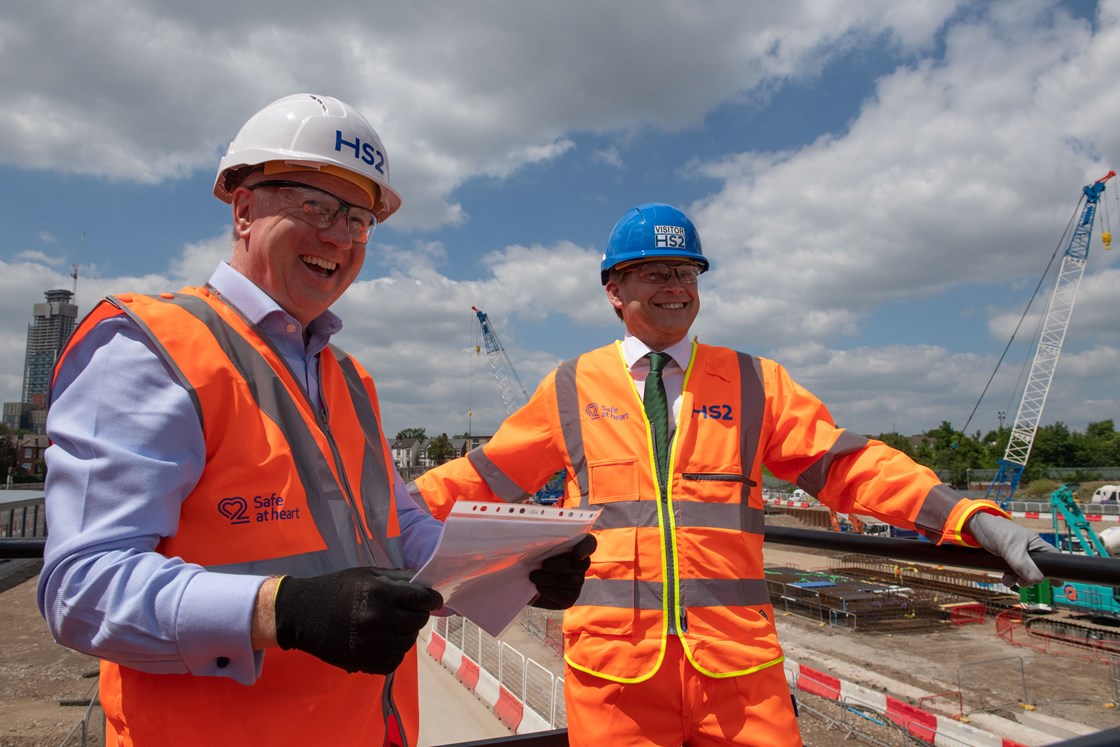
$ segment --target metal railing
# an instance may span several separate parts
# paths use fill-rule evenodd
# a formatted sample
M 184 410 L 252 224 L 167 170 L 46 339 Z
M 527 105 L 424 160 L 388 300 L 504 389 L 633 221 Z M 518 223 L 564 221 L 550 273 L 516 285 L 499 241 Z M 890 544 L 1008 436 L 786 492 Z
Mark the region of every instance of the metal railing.
M 765 540 L 772 543 L 871 555 L 890 558 L 1002 572 L 1008 569 L 1001 559 L 982 550 L 953 546 L 936 546 L 929 542 L 862 535 L 781 527 L 767 527 Z M 1120 577 L 1120 559 L 1068 555 L 1060 553 L 1033 553 L 1032 558 L 1046 576 L 1087 583 L 1114 586 Z M 566 729 L 451 744 L 443 747 L 564 747 L 568 744 Z M 2 538 L 0 542 L 0 559 L 37 558 L 42 556 L 45 543 L 44 538 Z M 1120 743 L 1120 727 L 1052 744 L 1052 747 L 1114 747 Z

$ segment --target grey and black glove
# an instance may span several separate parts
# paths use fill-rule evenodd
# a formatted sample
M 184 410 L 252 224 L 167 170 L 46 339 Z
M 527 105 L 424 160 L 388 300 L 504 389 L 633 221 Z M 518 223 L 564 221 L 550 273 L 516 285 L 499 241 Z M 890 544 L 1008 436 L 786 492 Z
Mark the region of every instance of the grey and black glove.
M 1008 587 L 1014 589 L 1020 586 L 1031 586 L 1039 583 L 1046 577 L 1030 557 L 1030 552 L 1057 552 L 1057 549 L 1040 538 L 1038 534 L 1022 527 L 1003 517 L 991 513 L 977 512 L 967 521 L 966 528 L 985 550 L 1002 558 L 1012 570 L 1003 574 L 1002 581 Z
M 537 587 L 538 595 L 530 605 L 543 609 L 558 610 L 570 608 L 580 596 L 586 572 L 590 566 L 590 557 L 596 549 L 597 541 L 593 535 L 588 534 L 569 551 L 544 559 L 540 568 L 530 572 L 529 579 Z
M 387 674 L 395 670 L 416 640 L 419 632 L 429 618 L 429 613 L 440 608 L 444 601 L 439 593 L 409 581 L 414 574 L 408 570 L 368 568 L 352 568 L 309 578 L 283 577 L 279 583 L 275 601 L 276 639 L 281 648 L 301 650 L 349 672 Z

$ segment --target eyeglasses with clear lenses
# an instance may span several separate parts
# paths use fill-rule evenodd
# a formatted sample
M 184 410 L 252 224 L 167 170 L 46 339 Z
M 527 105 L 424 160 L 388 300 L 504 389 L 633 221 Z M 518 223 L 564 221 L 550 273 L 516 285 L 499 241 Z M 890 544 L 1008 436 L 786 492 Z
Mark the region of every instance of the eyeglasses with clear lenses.
M 623 268 L 623 272 L 634 272 L 641 282 L 652 284 L 663 284 L 669 281 L 675 273 L 678 282 L 682 285 L 695 285 L 701 270 L 699 265 L 688 263 L 671 265 L 660 262 L 647 262 L 628 268 Z
M 330 228 L 341 214 L 345 214 L 350 237 L 356 242 L 367 242 L 377 224 L 377 220 L 372 211 L 366 208 L 348 203 L 324 190 L 299 182 L 283 180 L 267 180 L 248 186 L 250 190 L 265 187 L 276 188 L 284 191 L 293 203 L 299 205 L 301 210 L 293 214 L 310 225 L 320 229 Z

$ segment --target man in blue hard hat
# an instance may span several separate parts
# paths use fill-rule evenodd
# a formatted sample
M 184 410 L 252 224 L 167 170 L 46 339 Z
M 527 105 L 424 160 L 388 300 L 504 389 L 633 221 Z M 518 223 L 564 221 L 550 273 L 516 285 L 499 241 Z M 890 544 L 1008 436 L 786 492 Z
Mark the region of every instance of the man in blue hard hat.
M 564 615 L 568 741 L 575 747 L 753 745 L 793 747 L 801 743 L 763 571 L 762 469 L 796 484 L 836 511 L 871 515 L 921 533 L 933 542 L 981 546 L 1004 558 L 1011 570 L 1004 583 L 1034 584 L 1044 578 L 1027 551 L 1053 550 L 1034 534 L 1016 526 L 994 502 L 965 500 L 899 451 L 836 426 L 824 405 L 772 360 L 689 340 L 688 333 L 700 307 L 699 276 L 710 268 L 695 226 L 681 210 L 654 202 L 629 209 L 612 229 L 602 258 L 601 278 L 608 300 L 625 325 L 624 339 L 565 362 L 542 382 L 529 402 L 507 419 L 489 443 L 420 477 L 411 487 L 439 517 L 458 499 L 522 500 L 561 468 L 568 474 L 562 506 L 602 506 L 594 531 L 598 543 L 579 599 Z

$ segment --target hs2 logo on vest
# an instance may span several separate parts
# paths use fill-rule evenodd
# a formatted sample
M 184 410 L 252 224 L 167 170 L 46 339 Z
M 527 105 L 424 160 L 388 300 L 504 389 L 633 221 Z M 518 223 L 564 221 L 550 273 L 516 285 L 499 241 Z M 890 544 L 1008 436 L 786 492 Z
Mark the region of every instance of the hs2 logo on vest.
M 702 405 L 693 409 L 693 414 L 708 419 L 730 421 L 734 420 L 733 409 L 731 405 L 725 404 L 715 404 L 711 405 Z
M 275 521 L 284 521 L 301 518 L 300 514 L 301 508 L 289 509 L 283 508 L 285 499 L 274 492 L 269 496 L 257 496 L 252 499 L 252 511 L 246 498 L 239 496 L 227 497 L 218 502 L 217 508 L 220 514 L 229 520 L 231 525 L 247 524 L 251 522 L 261 523 Z
M 605 419 L 612 420 L 625 420 L 629 418 L 629 413 L 620 411 L 617 407 L 604 404 L 590 403 L 585 406 L 585 412 L 591 420 Z

